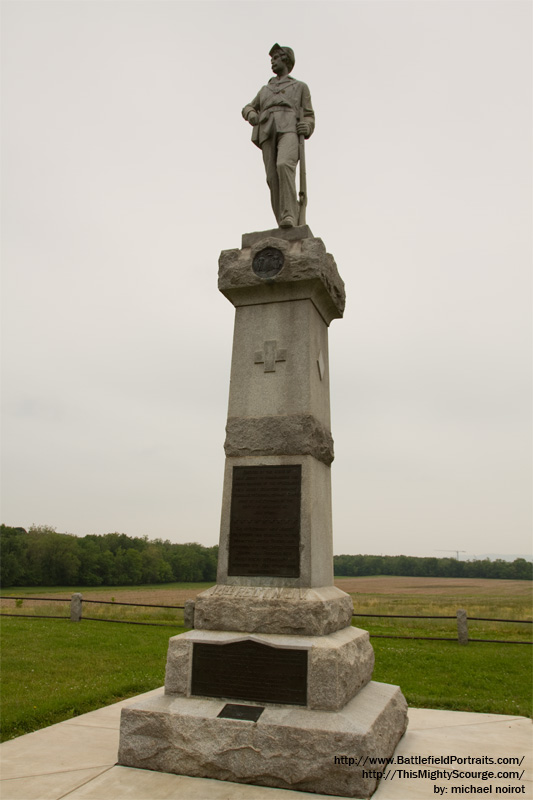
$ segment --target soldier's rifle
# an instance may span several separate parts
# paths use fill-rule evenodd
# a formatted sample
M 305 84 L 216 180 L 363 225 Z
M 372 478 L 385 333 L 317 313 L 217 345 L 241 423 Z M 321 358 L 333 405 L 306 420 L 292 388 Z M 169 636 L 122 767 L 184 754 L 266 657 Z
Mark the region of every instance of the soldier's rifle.
M 299 211 L 298 226 L 306 225 L 307 188 L 306 177 L 305 150 L 305 137 L 303 134 L 299 134 L 299 161 L 300 165 L 299 182 Z M 304 111 L 301 107 L 298 116 L 298 122 L 304 122 Z

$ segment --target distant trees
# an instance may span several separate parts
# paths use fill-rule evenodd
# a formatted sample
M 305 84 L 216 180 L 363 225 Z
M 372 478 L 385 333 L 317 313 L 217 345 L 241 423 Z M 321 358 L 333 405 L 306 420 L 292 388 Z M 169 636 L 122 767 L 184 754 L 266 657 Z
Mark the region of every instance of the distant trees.
M 33 526 L 28 529 L 0 525 L 0 582 L 2 586 L 85 586 L 165 583 L 175 581 L 205 582 L 216 581 L 217 547 L 206 548 L 199 544 L 176 544 L 158 539 L 149 541 L 147 537 L 132 537 L 118 533 L 78 537 L 68 534 L 57 533 L 55 529 L 47 526 Z
M 533 564 L 522 557 L 510 562 L 500 559 L 492 561 L 488 559 L 467 561 L 460 561 L 452 558 L 420 557 L 408 556 L 340 555 L 334 557 L 334 571 L 336 576 L 394 575 L 400 576 L 443 577 L 465 577 L 533 580 Z
M 83 537 L 58 533 L 54 528 L 46 526 L 33 526 L 27 531 L 23 528 L 0 525 L 0 582 L 2 586 L 86 586 L 155 584 L 173 582 L 214 582 L 216 578 L 218 547 L 205 547 L 197 543 L 177 544 L 159 539 L 151 540 L 146 537 L 132 537 L 117 532 L 100 535 L 89 534 Z M 509 562 L 500 559 L 461 561 L 448 557 L 381 556 L 362 554 L 334 556 L 335 576 L 393 575 L 433 577 L 468 577 L 533 580 L 533 564 L 522 557 Z

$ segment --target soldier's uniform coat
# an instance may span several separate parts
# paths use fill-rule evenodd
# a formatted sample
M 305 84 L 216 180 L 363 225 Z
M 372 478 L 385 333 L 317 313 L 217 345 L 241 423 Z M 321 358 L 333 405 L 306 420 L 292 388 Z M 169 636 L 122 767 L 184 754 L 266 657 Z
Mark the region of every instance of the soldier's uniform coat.
M 290 217 L 296 225 L 298 221 L 298 205 L 295 183 L 296 166 L 298 161 L 298 142 L 297 125 L 299 114 L 303 111 L 302 120 L 310 126 L 306 139 L 312 134 L 315 126 L 315 118 L 309 89 L 306 84 L 287 75 L 280 78 L 274 77 L 263 87 L 252 101 L 243 108 L 242 115 L 247 120 L 252 111 L 258 113 L 259 123 L 253 127 L 252 142 L 262 149 L 266 172 L 267 182 L 270 188 L 272 206 L 278 223 Z

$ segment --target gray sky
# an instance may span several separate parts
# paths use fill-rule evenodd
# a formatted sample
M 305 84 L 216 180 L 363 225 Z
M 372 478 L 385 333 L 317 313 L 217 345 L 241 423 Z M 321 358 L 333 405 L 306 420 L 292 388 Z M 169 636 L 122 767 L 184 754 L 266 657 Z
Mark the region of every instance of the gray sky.
M 335 552 L 440 555 L 438 549 L 462 549 L 467 559 L 481 553 L 531 552 L 531 3 L 518 0 L 399 0 L 367 2 L 173 2 L 3 0 L 3 430 L 2 521 L 10 525 L 47 524 L 78 535 L 115 531 L 212 545 L 218 541 L 234 307 L 216 290 L 219 251 L 240 246 L 241 233 L 274 227 L 261 157 L 239 112 L 271 75 L 268 52 L 275 41 L 292 46 L 297 56 L 293 76 L 309 84 L 318 121 L 307 147 L 309 225 L 335 258 L 347 290 L 346 315 L 330 325 L 332 428 L 337 456 L 332 467 Z

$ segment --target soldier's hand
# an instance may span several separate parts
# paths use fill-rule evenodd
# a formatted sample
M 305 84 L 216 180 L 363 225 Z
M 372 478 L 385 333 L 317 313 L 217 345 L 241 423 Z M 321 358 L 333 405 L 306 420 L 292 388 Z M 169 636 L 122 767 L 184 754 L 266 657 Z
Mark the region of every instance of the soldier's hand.
M 248 115 L 248 122 L 253 126 L 257 125 L 259 122 L 259 118 L 257 114 L 258 113 L 252 112 Z
M 309 135 L 309 127 L 308 123 L 304 122 L 298 122 L 297 125 L 297 131 L 298 135 L 302 135 L 307 136 Z

